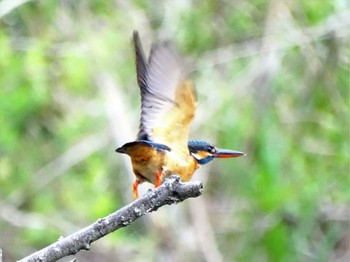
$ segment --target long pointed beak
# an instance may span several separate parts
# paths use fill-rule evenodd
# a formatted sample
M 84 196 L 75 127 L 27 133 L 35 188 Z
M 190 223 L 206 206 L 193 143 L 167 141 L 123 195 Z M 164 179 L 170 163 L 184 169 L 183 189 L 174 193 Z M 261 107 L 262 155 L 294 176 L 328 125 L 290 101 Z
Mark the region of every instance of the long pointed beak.
M 222 149 L 217 149 L 217 151 L 214 156 L 216 158 L 230 158 L 244 156 L 247 154 L 238 151 Z

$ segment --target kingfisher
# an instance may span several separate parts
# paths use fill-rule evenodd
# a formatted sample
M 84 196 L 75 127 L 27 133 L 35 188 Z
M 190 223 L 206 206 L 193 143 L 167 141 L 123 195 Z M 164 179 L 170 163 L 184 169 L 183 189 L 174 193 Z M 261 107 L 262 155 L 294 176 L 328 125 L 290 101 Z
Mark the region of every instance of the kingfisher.
M 132 187 L 134 200 L 138 198 L 138 187 L 140 183 L 147 182 L 151 183 L 158 187 L 164 179 L 172 174 L 178 174 L 183 182 L 189 181 L 199 166 L 206 164 L 216 158 L 229 158 L 243 156 L 242 152 L 218 148 L 206 142 L 198 140 L 189 140 L 189 134 L 190 126 L 195 114 L 196 106 L 196 92 L 189 78 L 189 68 L 183 59 L 169 41 L 163 41 L 152 45 L 148 60 L 146 59 L 138 32 L 134 31 L 133 40 L 136 62 L 136 69 L 137 81 L 141 95 L 141 113 L 139 130 L 136 141 L 126 143 L 115 151 L 130 156 L 135 179 Z

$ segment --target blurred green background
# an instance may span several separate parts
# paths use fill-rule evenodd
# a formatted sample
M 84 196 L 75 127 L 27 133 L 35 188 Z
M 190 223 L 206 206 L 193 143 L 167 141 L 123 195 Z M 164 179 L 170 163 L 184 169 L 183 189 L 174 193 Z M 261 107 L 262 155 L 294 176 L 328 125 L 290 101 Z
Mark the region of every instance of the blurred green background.
M 192 127 L 191 138 L 206 140 L 220 147 L 245 151 L 247 157 L 216 161 L 198 170 L 193 179 L 204 182 L 203 196 L 174 206 L 165 207 L 110 235 L 93 244 L 91 252 L 82 251 L 77 256 L 81 261 L 348 261 L 350 237 L 349 224 L 349 36 L 350 14 L 348 0 L 302 1 L 257 0 L 181 1 L 99 1 L 95 0 L 27 1 L 1 0 L 0 5 L 0 247 L 3 252 L 3 261 L 15 261 L 85 226 L 127 204 L 132 200 L 131 187 L 133 176 L 128 158 L 113 152 L 116 148 L 136 138 L 140 109 L 139 92 L 136 82 L 131 36 L 134 29 L 138 30 L 147 53 L 152 42 L 161 39 L 171 39 L 182 53 L 194 63 L 193 79 L 198 93 L 198 111 Z M 151 186 L 142 185 L 143 192 Z

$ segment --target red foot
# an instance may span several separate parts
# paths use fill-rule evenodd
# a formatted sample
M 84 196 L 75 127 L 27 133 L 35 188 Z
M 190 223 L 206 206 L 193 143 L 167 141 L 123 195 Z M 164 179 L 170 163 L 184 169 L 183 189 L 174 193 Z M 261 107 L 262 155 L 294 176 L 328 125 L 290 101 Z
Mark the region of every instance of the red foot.
M 155 187 L 157 187 L 161 185 L 163 181 L 164 177 L 164 172 L 162 171 L 156 171 L 156 176 Z
M 139 181 L 136 179 L 133 184 L 132 186 L 133 194 L 133 198 L 135 201 L 138 197 L 138 189 Z

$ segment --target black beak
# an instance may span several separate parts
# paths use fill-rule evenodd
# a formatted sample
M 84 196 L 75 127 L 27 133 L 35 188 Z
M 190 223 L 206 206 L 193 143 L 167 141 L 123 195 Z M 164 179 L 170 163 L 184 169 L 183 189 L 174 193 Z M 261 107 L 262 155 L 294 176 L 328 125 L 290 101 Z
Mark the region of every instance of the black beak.
M 216 153 L 214 155 L 215 158 L 229 158 L 238 157 L 246 155 L 246 154 L 243 153 L 238 151 L 222 149 L 217 149 Z

